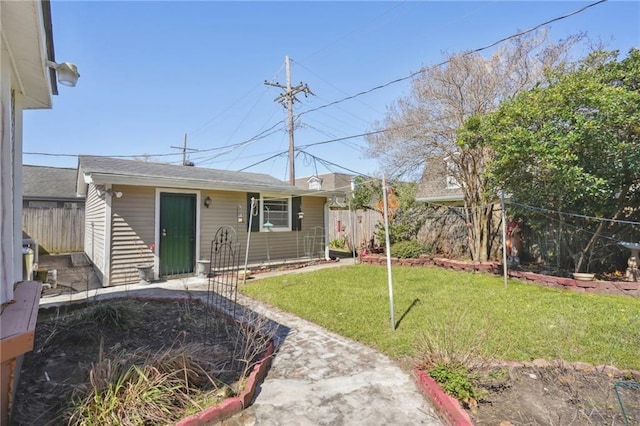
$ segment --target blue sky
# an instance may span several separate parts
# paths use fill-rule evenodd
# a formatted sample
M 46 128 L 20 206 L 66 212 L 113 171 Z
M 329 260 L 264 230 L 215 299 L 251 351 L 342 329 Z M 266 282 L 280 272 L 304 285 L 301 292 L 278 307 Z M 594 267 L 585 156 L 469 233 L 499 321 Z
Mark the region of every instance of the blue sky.
M 591 2 L 474 1 L 338 2 L 149 2 L 52 1 L 52 10 L 56 61 L 77 63 L 81 77 L 76 88 L 60 86 L 52 110 L 26 111 L 24 119 L 24 152 L 121 156 L 164 154 L 153 161 L 181 162 L 181 151 L 169 147 L 182 145 L 184 134 L 188 134 L 188 148 L 208 151 L 190 153 L 189 158 L 198 166 L 265 173 L 287 181 L 287 155 L 266 159 L 287 150 L 286 110 L 274 100 L 282 90 L 264 85 L 265 80 L 285 84 L 284 57 L 291 57 L 292 85 L 304 82 L 315 93 L 295 105 L 295 114 L 311 110 L 402 77 L 446 58 L 447 54 L 476 48 L 575 10 Z M 361 134 L 372 130 L 373 121 L 383 119 L 387 105 L 409 92 L 409 79 L 362 96 L 299 116 L 294 139 L 297 147 Z M 581 31 L 624 53 L 640 44 L 640 1 L 610 1 L 548 26 L 550 38 L 556 40 Z M 296 157 L 296 177 L 349 170 L 370 175 L 381 173 L 376 160 L 365 158 L 363 137 L 316 145 Z M 24 154 L 24 164 L 76 167 L 78 161 L 73 157 Z M 267 136 L 231 149 L 226 147 L 244 142 L 262 134 Z

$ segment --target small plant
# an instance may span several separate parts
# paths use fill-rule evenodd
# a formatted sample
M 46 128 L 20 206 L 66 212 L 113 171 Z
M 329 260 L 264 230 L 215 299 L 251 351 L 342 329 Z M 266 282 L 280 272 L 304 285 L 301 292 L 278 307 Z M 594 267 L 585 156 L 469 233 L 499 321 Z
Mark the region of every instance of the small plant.
M 132 329 L 140 318 L 140 312 L 130 304 L 125 304 L 117 302 L 110 302 L 108 303 L 99 303 L 92 307 L 82 314 L 80 319 L 84 322 L 111 326 L 125 330 Z
M 481 391 L 476 390 L 473 383 L 473 378 L 465 366 L 459 365 L 452 365 L 438 364 L 428 371 L 429 376 L 439 383 L 445 392 L 470 405 L 474 405 L 475 401 L 479 399 L 482 395 Z
M 391 256 L 399 258 L 416 258 L 423 254 L 427 252 L 426 248 L 416 240 L 409 240 L 407 241 L 401 241 L 396 243 L 391 246 Z
M 346 246 L 346 242 L 344 238 L 338 238 L 330 241 L 329 245 L 331 248 L 338 249 L 344 249 Z

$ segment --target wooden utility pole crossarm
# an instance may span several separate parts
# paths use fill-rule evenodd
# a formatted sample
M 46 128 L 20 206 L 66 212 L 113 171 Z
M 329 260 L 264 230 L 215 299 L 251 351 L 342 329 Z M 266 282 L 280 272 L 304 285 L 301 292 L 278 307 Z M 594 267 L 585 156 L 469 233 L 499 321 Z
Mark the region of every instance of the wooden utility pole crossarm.
M 294 101 L 299 101 L 296 97 L 297 94 L 304 93 L 305 97 L 309 94 L 313 94 L 306 84 L 300 83 L 294 87 L 291 86 L 291 82 L 290 61 L 288 56 L 285 57 L 286 79 L 286 86 L 276 82 L 275 83 L 269 82 L 265 80 L 264 84 L 270 86 L 281 88 L 285 91 L 273 100 L 284 106 L 288 111 L 289 146 L 289 177 L 291 185 L 295 185 L 294 143 L 294 124 L 293 105 Z

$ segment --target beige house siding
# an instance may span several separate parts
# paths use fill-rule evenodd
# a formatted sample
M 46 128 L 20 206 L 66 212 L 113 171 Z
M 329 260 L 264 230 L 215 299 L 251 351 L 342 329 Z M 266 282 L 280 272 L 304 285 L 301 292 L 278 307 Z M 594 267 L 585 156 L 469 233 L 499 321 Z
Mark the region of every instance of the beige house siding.
M 87 253 L 97 268 L 104 286 L 122 285 L 139 281 L 136 264 L 155 264 L 155 271 L 159 271 L 157 221 L 159 216 L 156 207 L 159 188 L 127 185 L 113 185 L 112 192 L 123 192 L 121 198 L 105 194 L 99 198 L 94 185 L 90 185 L 87 196 L 86 221 L 87 228 L 85 245 Z M 251 267 L 288 262 L 307 257 L 323 258 L 325 245 L 324 228 L 326 199 L 322 197 L 302 197 L 301 208 L 304 213 L 301 231 L 267 232 L 251 232 L 249 263 Z M 211 260 L 211 243 L 220 227 L 231 226 L 236 230 L 239 246 L 237 261 L 240 267 L 244 264 L 248 232 L 247 194 L 243 192 L 212 190 L 201 190 L 198 198 L 199 210 L 197 226 L 199 231 L 199 250 L 196 254 L 196 259 Z M 105 245 L 109 245 L 110 259 L 105 263 Z M 202 202 L 208 197 L 212 198 L 210 207 L 206 208 Z M 243 222 L 238 222 L 238 212 L 242 213 Z M 258 214 L 253 220 L 261 220 Z M 110 215 L 108 224 L 105 215 Z M 105 231 L 110 233 L 105 239 Z
M 85 219 L 85 230 L 84 251 L 95 266 L 100 280 L 104 280 L 105 248 L 106 210 L 106 203 L 98 194 L 95 185 L 89 185 L 86 198 Z
M 201 196 L 201 201 L 209 197 L 213 199 L 209 208 L 201 206 L 200 215 L 200 253 L 198 257 L 200 259 L 210 260 L 211 241 L 213 240 L 218 229 L 223 226 L 230 226 L 236 230 L 238 238 L 241 244 L 241 258 L 244 259 L 244 249 L 246 242 L 246 193 L 223 191 L 202 191 Z M 238 208 L 242 212 L 244 223 L 238 223 Z
M 141 264 L 154 264 L 154 256 L 150 246 L 155 243 L 155 188 L 119 185 L 113 187 L 113 191 L 120 191 L 124 195 L 120 198 L 112 197 L 112 213 L 110 281 L 108 285 L 119 285 L 139 281 L 136 265 Z
M 250 265 L 263 265 L 293 260 L 297 258 L 305 257 L 305 240 L 308 246 L 316 242 L 317 247 L 324 247 L 323 228 L 323 211 L 325 199 L 316 197 L 302 197 L 302 210 L 305 214 L 301 231 L 279 232 L 251 232 L 250 251 L 248 261 Z M 210 208 L 201 208 L 200 259 L 211 260 L 211 243 L 218 229 L 223 226 L 230 226 L 235 229 L 240 243 L 239 260 L 239 266 L 244 264 L 246 250 L 248 222 L 247 209 L 247 193 L 242 193 L 222 191 L 202 191 L 202 200 L 209 196 L 212 200 Z M 238 223 L 238 211 L 242 212 L 244 222 Z M 253 217 L 253 220 L 261 220 L 259 215 Z M 315 257 L 323 254 L 314 253 Z M 322 251 L 316 248 L 315 252 Z

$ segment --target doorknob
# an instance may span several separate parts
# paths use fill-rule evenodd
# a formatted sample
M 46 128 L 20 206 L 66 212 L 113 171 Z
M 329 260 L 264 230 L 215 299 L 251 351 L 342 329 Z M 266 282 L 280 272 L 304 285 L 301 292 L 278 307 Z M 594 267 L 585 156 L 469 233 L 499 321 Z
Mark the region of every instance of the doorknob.
M 162 236 L 166 237 L 167 235 L 166 229 L 162 229 Z

